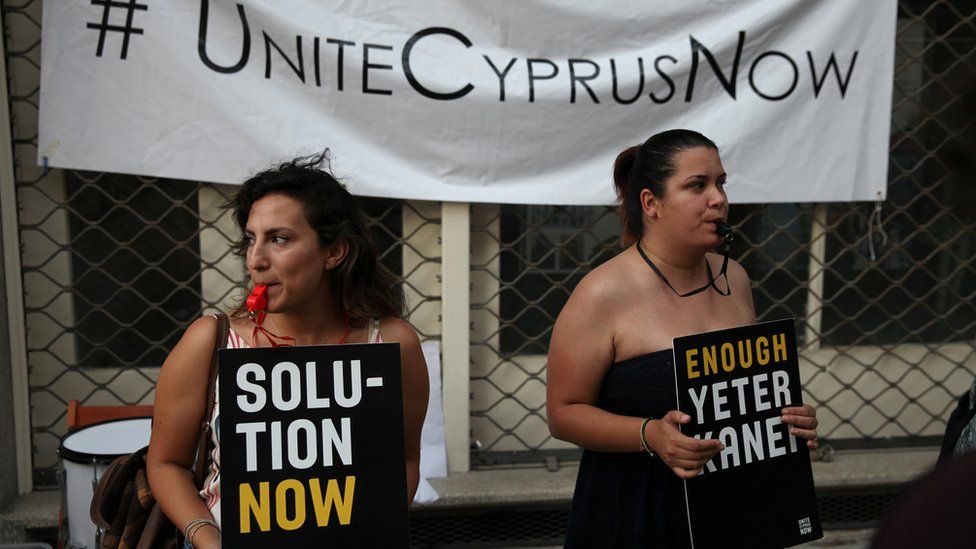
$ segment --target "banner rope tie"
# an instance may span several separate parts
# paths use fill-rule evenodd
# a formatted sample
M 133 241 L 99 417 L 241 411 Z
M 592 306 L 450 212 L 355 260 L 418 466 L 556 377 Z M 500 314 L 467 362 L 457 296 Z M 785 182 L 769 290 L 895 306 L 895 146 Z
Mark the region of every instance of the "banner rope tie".
M 876 201 L 874 208 L 868 219 L 868 231 L 867 236 L 870 258 L 872 262 L 877 261 L 877 254 L 875 248 L 874 241 L 875 225 L 878 232 L 881 236 L 880 246 L 886 246 L 888 242 L 888 236 L 883 226 L 882 213 L 882 201 Z

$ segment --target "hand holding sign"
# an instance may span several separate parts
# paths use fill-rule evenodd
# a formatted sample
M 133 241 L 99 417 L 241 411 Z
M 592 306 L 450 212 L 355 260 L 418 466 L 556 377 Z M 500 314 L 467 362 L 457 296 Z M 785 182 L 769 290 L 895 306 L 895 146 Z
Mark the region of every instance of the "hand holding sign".
M 691 478 L 697 476 L 708 461 L 718 452 L 725 448 L 718 440 L 712 439 L 701 440 L 686 436 L 679 431 L 677 425 L 687 423 L 691 420 L 690 416 L 677 410 L 671 410 L 661 420 L 651 421 L 646 428 L 648 443 L 659 457 L 667 464 L 679 478 Z
M 805 404 L 800 406 L 783 408 L 782 413 L 782 422 L 791 426 L 790 430 L 790 434 L 800 438 L 806 439 L 808 448 L 812 449 L 816 449 L 819 445 L 817 441 L 817 433 L 816 429 L 819 423 L 816 417 L 816 409 L 811 405 Z

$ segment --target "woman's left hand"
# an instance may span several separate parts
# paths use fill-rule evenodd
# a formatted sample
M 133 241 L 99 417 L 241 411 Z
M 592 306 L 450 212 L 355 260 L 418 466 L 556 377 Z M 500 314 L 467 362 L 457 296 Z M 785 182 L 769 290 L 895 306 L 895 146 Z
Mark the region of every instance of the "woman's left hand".
M 782 421 L 790 426 L 790 433 L 795 436 L 807 440 L 808 449 L 816 449 L 818 446 L 816 429 L 818 425 L 818 421 L 816 417 L 816 410 L 812 405 L 804 404 L 805 405 L 794 407 L 785 407 L 782 411 Z

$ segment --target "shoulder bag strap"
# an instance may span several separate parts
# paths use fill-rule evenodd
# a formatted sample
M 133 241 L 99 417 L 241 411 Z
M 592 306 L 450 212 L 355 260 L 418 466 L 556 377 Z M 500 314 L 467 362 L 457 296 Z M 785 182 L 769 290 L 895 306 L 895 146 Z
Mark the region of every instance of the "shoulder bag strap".
M 228 316 L 221 312 L 217 316 L 217 326 L 215 344 L 210 366 L 207 390 L 208 396 L 198 440 L 196 456 L 193 472 L 195 486 L 200 490 L 205 479 L 207 468 L 207 463 L 212 447 L 211 424 L 216 397 L 216 385 L 218 369 L 218 351 L 225 347 L 230 329 Z

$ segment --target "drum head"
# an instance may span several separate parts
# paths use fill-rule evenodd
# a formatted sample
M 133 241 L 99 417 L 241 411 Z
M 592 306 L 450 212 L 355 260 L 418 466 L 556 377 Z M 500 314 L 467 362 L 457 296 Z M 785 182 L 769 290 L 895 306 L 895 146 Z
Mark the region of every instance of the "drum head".
M 59 453 L 64 460 L 87 464 L 93 460 L 106 462 L 135 451 L 148 444 L 151 431 L 151 417 L 144 418 L 130 418 L 106 421 L 86 426 L 66 434 L 61 441 Z

